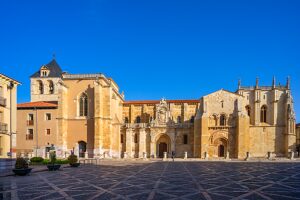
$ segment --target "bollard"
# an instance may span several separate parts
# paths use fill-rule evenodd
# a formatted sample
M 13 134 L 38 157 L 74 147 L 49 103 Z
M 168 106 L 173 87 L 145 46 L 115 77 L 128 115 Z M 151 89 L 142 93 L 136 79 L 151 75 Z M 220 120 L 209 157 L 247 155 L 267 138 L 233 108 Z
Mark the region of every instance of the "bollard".
M 268 160 L 271 160 L 272 158 L 272 153 L 270 152 L 268 152 Z
M 187 159 L 187 152 L 184 152 L 184 159 Z
M 124 152 L 123 154 L 123 158 L 126 159 L 127 157 L 127 152 Z
M 291 151 L 290 154 L 290 160 L 294 160 L 294 151 Z
M 88 158 L 88 152 L 86 150 L 85 154 L 85 158 Z
M 147 159 L 147 153 L 145 152 L 143 152 L 143 159 Z
M 167 152 L 164 152 L 163 155 L 163 160 L 167 160 Z
M 229 152 L 227 150 L 225 157 L 226 160 L 229 160 Z
M 208 158 L 208 156 L 207 152 L 204 152 L 204 159 L 207 160 Z
M 246 152 L 246 159 L 244 160 L 248 161 L 250 158 L 250 152 Z

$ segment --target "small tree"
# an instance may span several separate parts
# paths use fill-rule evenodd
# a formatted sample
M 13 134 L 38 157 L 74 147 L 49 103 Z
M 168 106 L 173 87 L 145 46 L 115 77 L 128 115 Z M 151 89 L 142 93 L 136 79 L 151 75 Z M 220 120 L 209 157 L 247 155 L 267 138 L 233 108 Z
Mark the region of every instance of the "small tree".
M 68 158 L 70 165 L 75 164 L 78 162 L 78 159 L 76 155 L 72 154 L 68 157 Z

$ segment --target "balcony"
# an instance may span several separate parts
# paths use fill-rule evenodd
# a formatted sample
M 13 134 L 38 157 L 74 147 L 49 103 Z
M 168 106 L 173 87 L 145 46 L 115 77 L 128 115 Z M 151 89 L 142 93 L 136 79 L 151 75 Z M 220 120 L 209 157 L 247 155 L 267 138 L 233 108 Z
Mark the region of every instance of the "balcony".
M 30 126 L 34 125 L 34 120 L 27 120 L 27 125 Z
M 6 107 L 6 98 L 2 97 L 0 97 L 0 106 Z
M 26 134 L 26 140 L 33 140 L 33 134 Z
M 7 133 L 8 132 L 7 125 L 6 123 L 1 123 L 0 121 L 0 133 Z

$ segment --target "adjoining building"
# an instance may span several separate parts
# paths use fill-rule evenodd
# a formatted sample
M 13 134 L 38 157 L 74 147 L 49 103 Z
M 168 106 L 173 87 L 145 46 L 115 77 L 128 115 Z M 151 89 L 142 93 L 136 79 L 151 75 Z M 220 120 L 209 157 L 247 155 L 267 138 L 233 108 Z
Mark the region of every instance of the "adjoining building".
M 16 112 L 17 104 L 17 86 L 21 83 L 3 74 L 0 74 L 0 158 L 6 158 L 15 157 L 16 135 L 16 124 L 17 124 L 16 120 L 17 110 Z
M 245 158 L 247 154 L 253 157 L 265 157 L 271 153 L 275 156 L 288 156 L 290 151 L 295 151 L 296 144 L 295 116 L 289 78 L 285 86 L 277 85 L 274 78 L 271 86 L 260 86 L 257 78 L 255 86 L 248 87 L 242 86 L 239 81 L 237 92 L 231 92 L 223 89 L 194 100 L 168 100 L 124 101 L 124 95 L 119 92 L 118 86 L 113 80 L 100 73 L 92 74 L 74 74 L 64 73 L 54 59 L 53 59 L 49 64 L 43 66 L 31 76 L 31 102 L 18 105 L 18 119 L 23 121 L 18 129 L 18 148 L 19 153 L 28 153 L 46 156 L 47 149 L 52 145 L 56 148 L 59 157 L 65 157 L 72 150 L 81 157 L 99 157 L 130 158 L 161 157 L 165 154 L 170 156 L 173 151 L 177 157 L 185 156 L 200 158 L 208 157 L 219 158 Z M 47 120 L 48 114 L 51 114 L 51 120 Z

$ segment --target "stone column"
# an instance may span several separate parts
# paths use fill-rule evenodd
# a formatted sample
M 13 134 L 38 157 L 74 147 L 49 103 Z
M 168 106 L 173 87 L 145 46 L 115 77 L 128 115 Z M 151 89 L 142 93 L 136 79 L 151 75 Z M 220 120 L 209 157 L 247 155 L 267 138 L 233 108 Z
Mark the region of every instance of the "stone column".
M 146 133 L 145 128 L 141 128 L 139 132 L 139 158 L 144 158 L 144 153 L 146 153 Z
M 151 135 L 150 133 L 150 138 L 151 136 L 150 141 L 151 141 L 150 146 L 150 159 L 151 157 L 156 158 L 156 149 L 155 136 L 153 132 Z
M 133 143 L 132 138 L 132 130 L 131 128 L 127 128 L 126 131 L 126 150 L 127 156 L 128 158 L 132 158 L 132 141 Z

